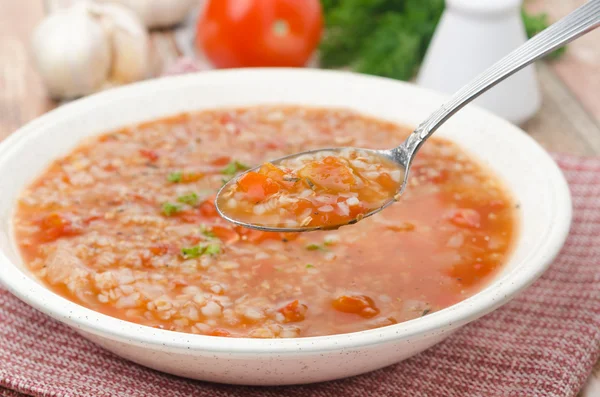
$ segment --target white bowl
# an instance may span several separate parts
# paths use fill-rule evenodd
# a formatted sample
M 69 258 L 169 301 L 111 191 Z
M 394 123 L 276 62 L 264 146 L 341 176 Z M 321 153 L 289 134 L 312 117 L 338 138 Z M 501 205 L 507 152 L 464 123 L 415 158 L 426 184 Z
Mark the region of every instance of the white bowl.
M 250 105 L 267 103 L 346 107 L 371 115 L 415 126 L 444 101 L 442 96 L 406 83 L 349 73 L 302 69 L 247 69 L 209 72 L 160 79 L 111 90 L 69 104 L 47 114 L 25 126 L 0 144 L 0 280 L 15 295 L 32 306 L 76 330 L 84 336 L 116 354 L 143 365 L 162 371 L 190 378 L 234 384 L 275 385 L 316 382 L 356 375 L 399 362 L 441 341 L 460 327 L 503 305 L 540 276 L 559 251 L 568 233 L 571 217 L 571 205 L 568 187 L 560 171 L 549 155 L 532 139 L 515 126 L 478 108 L 467 107 L 443 126 L 437 134 L 455 141 L 498 174 L 507 184 L 520 203 L 520 229 L 517 243 L 509 261 L 494 281 L 479 293 L 451 307 L 418 319 L 378 329 L 339 335 L 292 339 L 223 338 L 172 332 L 139 325 L 103 315 L 73 303 L 45 289 L 24 267 L 13 239 L 11 222 L 17 194 L 55 158 L 70 151 L 82 138 L 132 124 L 182 112 L 217 107 Z

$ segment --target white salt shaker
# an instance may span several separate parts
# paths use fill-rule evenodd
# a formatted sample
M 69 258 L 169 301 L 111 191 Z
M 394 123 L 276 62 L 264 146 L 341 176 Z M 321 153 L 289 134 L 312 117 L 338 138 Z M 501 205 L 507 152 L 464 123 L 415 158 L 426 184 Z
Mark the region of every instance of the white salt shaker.
M 446 7 L 429 47 L 417 79 L 419 85 L 446 93 L 452 94 L 494 63 L 527 40 L 521 13 L 522 0 L 446 0 Z M 534 115 L 542 104 L 534 66 L 529 66 L 509 78 L 478 98 L 473 102 L 516 124 L 522 123 Z

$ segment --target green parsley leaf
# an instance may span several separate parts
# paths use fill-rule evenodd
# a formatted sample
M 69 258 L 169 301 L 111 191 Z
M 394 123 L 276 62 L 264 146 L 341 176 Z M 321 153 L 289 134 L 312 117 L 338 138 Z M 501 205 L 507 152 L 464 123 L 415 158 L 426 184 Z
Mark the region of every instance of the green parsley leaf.
M 322 251 L 326 251 L 327 249 L 319 244 L 311 243 L 312 244 L 308 244 L 305 248 L 310 251 L 318 251 L 316 250 Z
M 204 253 L 211 255 L 216 255 L 220 253 L 221 253 L 221 246 L 218 244 L 208 244 L 205 249 Z
M 229 175 L 234 176 L 237 172 L 242 171 L 248 170 L 250 167 L 236 160 L 231 162 L 221 171 L 224 175 Z
M 182 255 L 184 259 L 189 259 L 196 258 L 200 256 L 204 253 L 205 248 L 202 246 L 193 246 L 195 247 L 183 248 L 181 250 L 181 255 Z
M 181 254 L 184 259 L 188 259 L 197 258 L 203 255 L 216 255 L 222 252 L 220 244 L 210 244 L 206 245 L 200 245 L 187 248 L 181 248 Z
M 325 68 L 348 68 L 364 73 L 383 76 L 407 81 L 413 77 L 423 59 L 444 9 L 444 0 L 321 0 L 326 27 L 319 49 L 320 65 Z M 522 17 L 527 33 L 530 38 L 549 26 L 548 16 L 544 14 L 530 14 L 523 8 Z M 549 54 L 548 58 L 556 58 L 564 52 L 564 47 Z
M 189 193 L 191 194 L 184 195 L 177 198 L 178 202 L 194 206 L 198 203 L 199 199 L 198 195 L 195 193 Z
M 315 266 L 311 264 L 307 264 L 306 267 L 307 269 L 314 268 L 315 268 Z
M 167 179 L 168 181 L 173 183 L 177 183 L 181 182 L 183 175 L 183 173 L 179 171 L 177 172 L 173 172 L 168 174 Z
M 163 214 L 167 216 L 171 216 L 173 215 L 181 210 L 181 206 L 169 202 L 165 202 L 162 206 L 162 210 Z

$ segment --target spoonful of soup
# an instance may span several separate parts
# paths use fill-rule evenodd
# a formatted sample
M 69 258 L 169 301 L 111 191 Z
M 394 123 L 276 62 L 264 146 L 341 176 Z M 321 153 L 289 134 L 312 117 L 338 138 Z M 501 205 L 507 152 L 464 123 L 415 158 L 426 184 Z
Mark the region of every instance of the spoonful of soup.
M 223 186 L 217 195 L 216 204 L 218 212 L 227 220 L 236 224 L 265 231 L 296 232 L 331 229 L 355 223 L 382 210 L 399 199 L 407 185 L 407 180 L 412 162 L 421 145 L 447 120 L 472 100 L 521 69 L 547 54 L 599 26 L 600 22 L 600 0 L 591 0 L 520 46 L 466 85 L 417 127 L 400 146 L 387 150 L 377 150 L 358 148 L 334 148 L 313 150 L 288 156 L 269 162 L 238 175 Z

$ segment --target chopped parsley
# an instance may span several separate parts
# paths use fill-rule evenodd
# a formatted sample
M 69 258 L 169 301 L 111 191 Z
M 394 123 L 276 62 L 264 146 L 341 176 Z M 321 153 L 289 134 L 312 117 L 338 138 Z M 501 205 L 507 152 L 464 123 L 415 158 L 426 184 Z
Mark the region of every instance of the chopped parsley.
M 181 210 L 181 206 L 169 202 L 165 202 L 162 206 L 162 213 L 167 216 L 171 216 L 175 214 Z
M 305 248 L 310 251 L 318 251 L 316 250 L 322 251 L 326 251 L 327 249 L 323 246 L 318 244 L 312 243 L 310 244 L 308 244 Z
M 195 247 L 186 248 L 182 248 L 181 250 L 181 254 L 185 260 L 186 259 L 196 258 L 202 255 L 204 251 L 204 247 L 200 246 L 193 246 Z
M 183 173 L 179 171 L 177 172 L 173 172 L 168 174 L 167 179 L 170 182 L 174 183 L 178 183 L 182 181 Z
M 181 248 L 181 254 L 184 259 L 190 259 L 197 258 L 205 254 L 208 255 L 216 255 L 221 253 L 221 246 L 218 244 L 209 244 L 205 245 L 200 245 L 187 248 Z
M 308 269 L 315 268 L 315 266 L 311 264 L 307 264 L 306 267 Z
M 324 18 L 326 27 L 319 48 L 320 66 L 326 68 L 339 68 L 350 66 L 354 71 L 404 80 L 410 80 L 418 70 L 445 7 L 445 0 L 322 0 Z M 546 14 L 531 14 L 523 9 L 522 17 L 527 34 L 530 38 L 544 29 L 550 24 Z M 564 50 L 559 49 L 549 54 L 553 58 L 559 56 Z
M 199 199 L 198 195 L 195 193 L 189 193 L 191 194 L 184 195 L 177 198 L 178 202 L 194 206 L 198 203 Z
M 236 160 L 231 162 L 220 172 L 223 174 L 232 176 L 236 174 L 237 172 L 242 171 L 248 170 L 250 167 Z
M 221 253 L 221 246 L 218 244 L 208 244 L 205 248 L 204 252 L 205 254 L 214 255 Z

